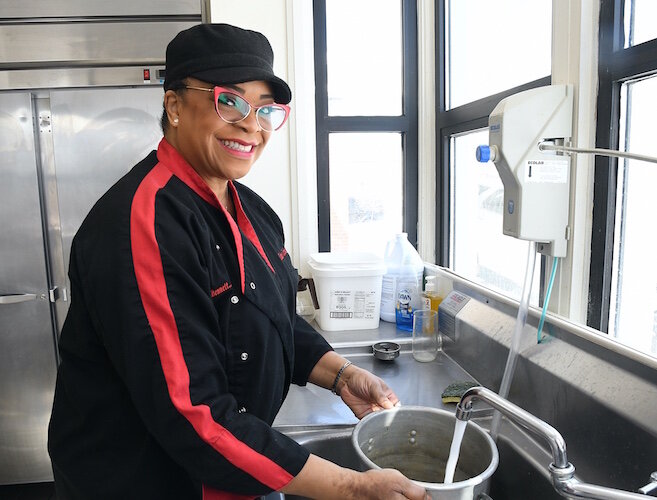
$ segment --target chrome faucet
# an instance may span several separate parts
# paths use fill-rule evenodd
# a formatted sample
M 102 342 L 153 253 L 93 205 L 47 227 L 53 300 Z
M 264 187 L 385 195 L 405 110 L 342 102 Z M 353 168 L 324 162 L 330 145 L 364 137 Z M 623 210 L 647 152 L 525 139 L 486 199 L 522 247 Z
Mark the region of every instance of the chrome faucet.
M 651 482 L 646 485 L 638 490 L 641 494 L 647 495 L 653 492 L 657 491 L 657 471 L 651 473 L 650 478 Z
M 616 500 L 645 499 L 648 492 L 652 491 L 651 484 L 657 489 L 657 472 L 650 476 L 656 482 L 650 484 L 639 490 L 642 494 L 629 492 L 581 482 L 575 476 L 575 467 L 567 461 L 566 445 L 564 440 L 558 431 L 545 422 L 493 392 L 483 387 L 473 387 L 465 392 L 456 408 L 456 418 L 463 421 L 469 420 L 472 412 L 472 401 L 476 399 L 482 400 L 514 422 L 528 430 L 546 439 L 551 449 L 553 460 L 549 467 L 554 487 L 560 495 L 570 498 L 582 498 L 604 500 Z

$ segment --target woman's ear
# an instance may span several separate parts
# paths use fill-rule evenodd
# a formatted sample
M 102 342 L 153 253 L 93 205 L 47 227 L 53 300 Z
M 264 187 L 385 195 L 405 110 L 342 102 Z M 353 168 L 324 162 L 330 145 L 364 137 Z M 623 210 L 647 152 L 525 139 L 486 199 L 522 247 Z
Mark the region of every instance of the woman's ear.
M 179 110 L 181 103 L 181 96 L 173 90 L 166 90 L 164 97 L 164 107 L 166 111 L 168 118 L 169 122 L 172 126 L 177 127 L 179 119 Z

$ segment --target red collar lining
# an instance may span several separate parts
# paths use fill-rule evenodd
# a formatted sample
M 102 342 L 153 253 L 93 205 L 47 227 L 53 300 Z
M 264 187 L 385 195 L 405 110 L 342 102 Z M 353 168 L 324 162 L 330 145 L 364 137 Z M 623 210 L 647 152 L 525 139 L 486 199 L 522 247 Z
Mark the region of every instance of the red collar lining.
M 231 180 L 228 184 L 230 189 L 236 213 L 238 225 L 249 240 L 255 247 L 272 272 L 276 272 L 275 271 L 267 256 L 251 223 L 243 209 L 241 201 L 234 185 Z

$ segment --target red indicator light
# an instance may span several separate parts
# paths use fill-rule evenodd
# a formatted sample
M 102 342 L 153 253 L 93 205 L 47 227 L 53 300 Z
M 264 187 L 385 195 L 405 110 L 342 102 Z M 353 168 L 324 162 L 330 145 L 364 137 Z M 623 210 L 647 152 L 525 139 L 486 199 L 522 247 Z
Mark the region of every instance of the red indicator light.
M 143 79 L 146 80 L 150 80 L 150 70 L 148 69 L 144 69 L 143 72 Z

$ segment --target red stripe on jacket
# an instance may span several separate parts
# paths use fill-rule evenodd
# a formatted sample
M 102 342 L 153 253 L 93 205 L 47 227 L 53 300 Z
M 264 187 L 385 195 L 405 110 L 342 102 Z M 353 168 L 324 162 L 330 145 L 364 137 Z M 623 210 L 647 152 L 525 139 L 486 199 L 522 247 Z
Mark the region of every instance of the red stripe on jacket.
M 245 496 L 222 491 L 215 490 L 203 485 L 202 488 L 202 500 L 253 500 L 257 498 L 262 498 L 259 496 Z
M 175 407 L 190 423 L 201 438 L 234 465 L 270 488 L 278 490 L 287 484 L 294 476 L 267 457 L 254 450 L 238 439 L 212 418 L 210 409 L 206 404 L 192 405 L 189 388 L 190 376 L 183 354 L 175 318 L 169 302 L 161 257 L 155 231 L 155 199 L 158 192 L 171 178 L 172 172 L 160 162 L 145 177 L 136 191 L 131 207 L 130 228 L 132 257 L 139 291 L 145 312 L 154 336 L 170 398 Z

